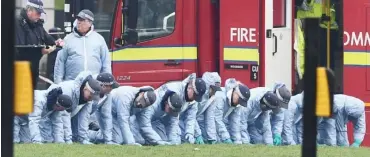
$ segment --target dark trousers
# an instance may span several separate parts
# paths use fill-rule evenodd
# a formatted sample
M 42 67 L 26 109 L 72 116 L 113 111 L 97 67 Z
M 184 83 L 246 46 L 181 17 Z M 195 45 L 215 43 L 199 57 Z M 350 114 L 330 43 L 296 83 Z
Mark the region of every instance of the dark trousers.
M 31 64 L 31 68 L 32 78 L 33 89 L 36 89 L 38 80 L 39 78 L 39 63 L 42 56 L 41 49 L 37 49 L 36 48 L 32 49 L 28 49 L 18 50 L 18 52 L 15 58 L 16 61 L 29 61 Z M 29 79 L 27 78 L 26 78 L 24 79 Z
M 301 93 L 304 89 L 303 85 L 304 81 L 302 77 L 302 79 L 300 79 L 297 72 L 295 72 L 296 76 L 294 90 L 293 88 L 292 94 L 295 95 Z

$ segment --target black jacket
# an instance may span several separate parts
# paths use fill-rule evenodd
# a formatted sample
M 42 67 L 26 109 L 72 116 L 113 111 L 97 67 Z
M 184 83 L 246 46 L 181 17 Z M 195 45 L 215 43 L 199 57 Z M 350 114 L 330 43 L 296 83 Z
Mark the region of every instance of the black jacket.
M 29 20 L 26 14 L 26 10 L 22 9 L 19 17 L 15 21 L 15 45 L 50 45 L 55 45 L 55 40 L 47 33 L 43 27 L 43 21 L 39 20 L 39 22 L 34 23 Z M 19 60 L 30 61 L 31 65 L 32 76 L 32 80 L 34 89 L 36 89 L 38 79 L 39 71 L 39 63 L 42 56 L 41 47 L 37 48 L 16 48 L 15 55 L 15 60 Z
M 55 40 L 47 33 L 43 27 L 43 23 L 40 19 L 40 21 L 35 23 L 28 20 L 25 9 L 22 9 L 20 15 L 15 21 L 15 30 L 16 36 L 15 45 L 55 45 Z M 19 48 L 17 49 L 18 53 L 16 58 L 19 60 L 30 60 L 30 58 L 34 59 L 38 58 L 39 60 L 42 56 L 40 48 L 32 48 L 28 49 L 24 48 Z M 27 51 L 27 54 L 24 53 L 19 51 Z

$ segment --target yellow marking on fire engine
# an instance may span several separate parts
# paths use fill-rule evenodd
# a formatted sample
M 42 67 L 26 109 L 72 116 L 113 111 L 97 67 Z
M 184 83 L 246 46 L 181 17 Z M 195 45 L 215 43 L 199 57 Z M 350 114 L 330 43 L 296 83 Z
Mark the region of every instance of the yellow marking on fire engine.
M 257 48 L 224 48 L 224 61 L 238 61 L 238 62 L 242 61 L 251 62 L 255 62 L 259 63 L 259 53 Z
M 366 108 L 367 107 L 370 107 L 370 103 L 365 103 Z
M 344 65 L 348 65 L 363 66 L 369 66 L 370 64 L 370 53 L 362 52 L 344 52 L 344 56 L 343 61 L 344 59 Z
M 180 59 L 187 60 L 197 60 L 197 47 L 143 47 L 145 48 L 138 47 L 134 48 L 127 48 L 115 51 L 111 54 L 112 61 L 139 61 L 162 60 L 175 59 L 182 60 Z M 224 61 L 238 61 L 255 62 L 259 62 L 259 54 L 258 49 L 254 48 L 224 48 Z M 370 66 L 370 53 L 362 52 L 348 52 L 350 51 L 344 53 L 344 65 Z
M 115 51 L 111 53 L 112 62 L 113 61 L 147 61 L 166 60 L 170 59 L 179 60 L 196 60 L 197 58 L 197 47 L 135 47 L 133 48 L 127 48 Z

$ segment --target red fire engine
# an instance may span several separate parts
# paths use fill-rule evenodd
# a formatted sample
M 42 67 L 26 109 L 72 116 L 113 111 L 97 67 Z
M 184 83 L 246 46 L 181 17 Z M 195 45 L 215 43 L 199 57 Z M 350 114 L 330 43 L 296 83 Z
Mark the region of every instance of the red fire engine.
M 215 71 L 219 73 L 223 80 L 232 77 L 240 80 L 251 88 L 261 86 L 271 86 L 275 81 L 284 82 L 291 90 L 295 83 L 295 69 L 293 45 L 294 17 L 294 0 L 158 0 L 92 0 L 76 0 L 74 6 L 69 14 L 82 10 L 77 6 L 83 6 L 93 11 L 96 17 L 95 24 L 96 31 L 101 33 L 105 38 L 112 52 L 112 62 L 113 72 L 118 82 L 124 85 L 132 85 L 137 86 L 150 85 L 157 87 L 169 81 L 182 80 L 194 71 L 199 77 L 206 71 Z M 344 32 L 343 36 L 344 48 L 340 63 L 344 63 L 340 70 L 344 76 L 337 76 L 342 82 L 343 93 L 360 98 L 367 103 L 367 133 L 363 145 L 370 146 L 370 52 L 370 3 L 366 0 L 347 1 L 343 2 L 344 22 Z M 348 137 L 352 138 L 352 130 L 350 129 Z M 70 30 L 70 24 L 66 24 L 66 30 Z

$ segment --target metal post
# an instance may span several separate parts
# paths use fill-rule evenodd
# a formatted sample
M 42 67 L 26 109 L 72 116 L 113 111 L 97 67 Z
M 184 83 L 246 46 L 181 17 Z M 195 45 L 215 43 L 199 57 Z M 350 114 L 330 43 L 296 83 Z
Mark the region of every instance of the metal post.
M 316 69 L 318 66 L 318 61 L 320 42 L 320 28 L 319 26 L 320 22 L 320 18 L 305 18 L 304 21 L 305 46 L 305 59 L 304 90 L 304 99 L 303 120 L 304 124 L 303 129 L 303 138 L 302 153 L 302 157 L 316 157 L 317 150 L 316 148 L 317 122 L 317 118 L 315 114 L 316 108 Z
M 10 1 L 6 1 L 6 3 L 2 3 L 2 21 L 6 21 L 8 23 L 2 26 L 2 34 L 1 34 L 3 38 L 1 51 L 2 53 L 2 61 L 1 59 L 3 69 L 2 70 L 2 89 L 4 89 L 1 96 L 2 98 L 2 118 L 1 147 L 2 151 L 1 152 L 1 156 L 6 156 L 10 157 L 13 156 L 13 119 L 14 115 L 13 108 L 13 97 L 14 91 L 13 87 L 14 81 L 13 77 L 14 69 L 14 42 L 15 38 L 14 29 L 15 1 L 14 0 Z

